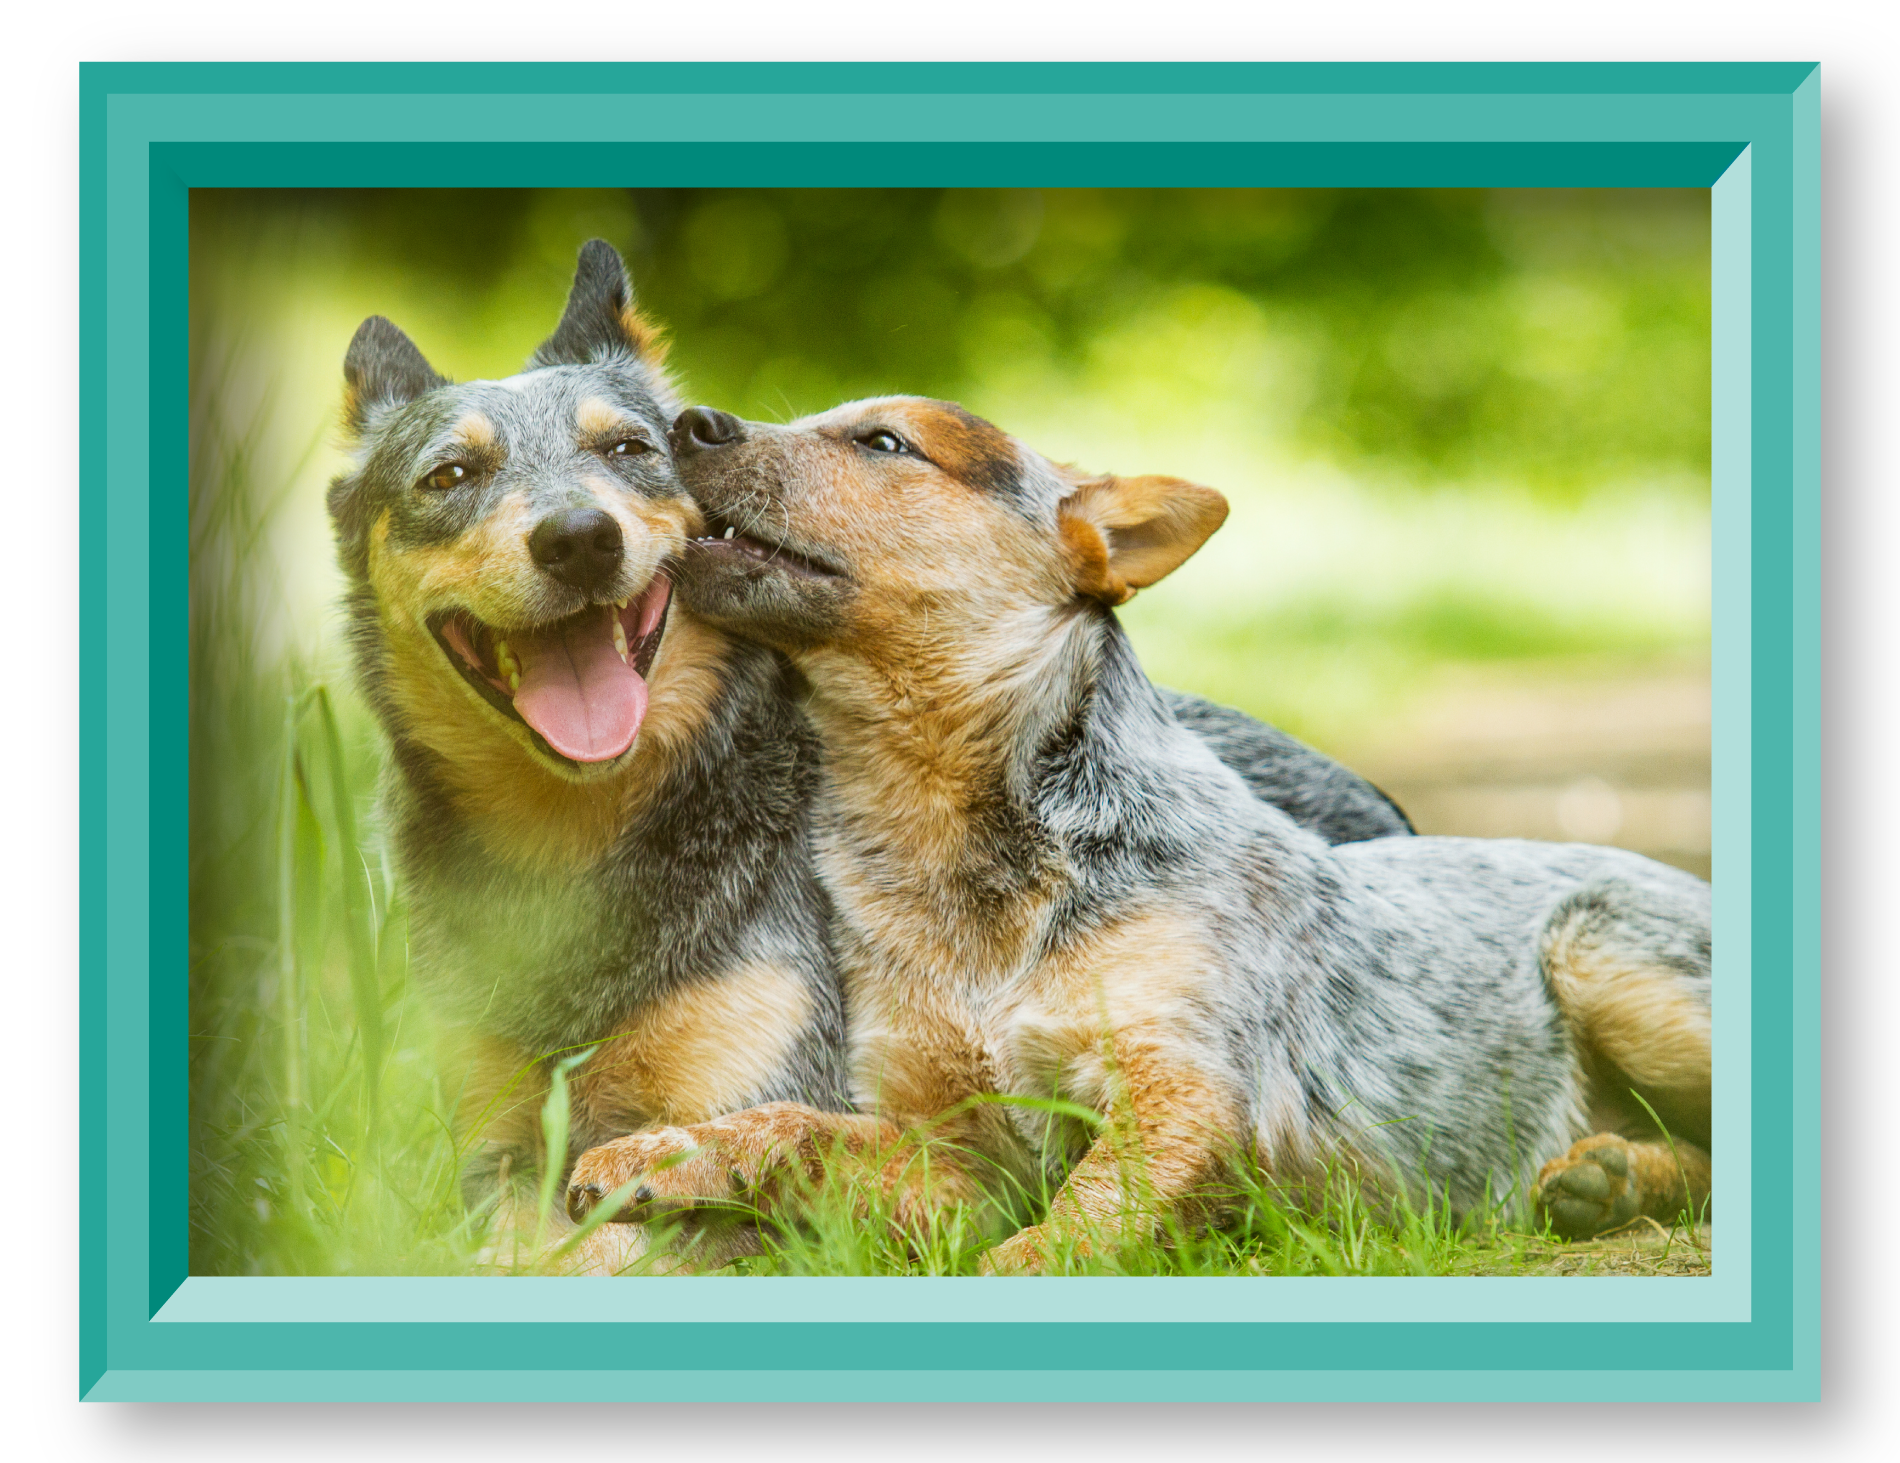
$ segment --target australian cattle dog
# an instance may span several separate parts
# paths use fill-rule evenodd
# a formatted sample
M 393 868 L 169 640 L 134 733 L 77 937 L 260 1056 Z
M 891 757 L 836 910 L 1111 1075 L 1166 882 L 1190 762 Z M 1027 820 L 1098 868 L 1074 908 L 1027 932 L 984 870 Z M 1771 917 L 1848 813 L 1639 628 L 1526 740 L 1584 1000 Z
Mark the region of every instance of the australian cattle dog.
M 1431 1195 L 1458 1215 L 1531 1191 L 1556 1230 L 1571 1236 L 1705 1206 L 1710 1180 L 1710 889 L 1699 879 L 1620 849 L 1426 836 L 1331 845 L 1249 792 L 1144 676 L 1113 608 L 1181 565 L 1226 516 L 1219 493 L 1175 478 L 1093 476 L 1049 462 L 988 423 L 941 401 L 894 398 L 860 402 L 781 427 L 694 408 L 673 427 L 674 454 L 707 528 L 680 560 L 680 596 L 706 622 L 781 652 L 800 675 L 823 752 L 814 837 L 844 983 L 852 1112 L 789 1103 L 619 1139 L 582 1156 L 568 1190 L 573 1213 L 622 1194 L 630 1220 L 729 1200 L 736 1184 L 769 1210 L 830 1164 L 846 1162 L 885 1187 L 899 1215 L 1059 1181 L 1045 1219 L 988 1252 L 989 1269 L 1034 1269 L 1112 1223 L 1153 1236 L 1165 1223 L 1211 1221 L 1247 1162 L 1298 1198 L 1344 1167 L 1377 1196 Z M 1631 1090 L 1652 1105 L 1668 1132 L 1653 1129 Z M 944 1161 L 916 1162 L 922 1132 Z

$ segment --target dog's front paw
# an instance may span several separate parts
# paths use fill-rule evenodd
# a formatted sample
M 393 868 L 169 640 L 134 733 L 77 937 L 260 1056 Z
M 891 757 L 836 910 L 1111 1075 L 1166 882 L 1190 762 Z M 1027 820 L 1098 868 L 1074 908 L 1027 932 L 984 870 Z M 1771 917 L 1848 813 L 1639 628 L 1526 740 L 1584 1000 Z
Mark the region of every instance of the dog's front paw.
M 748 1177 L 723 1156 L 717 1136 L 699 1129 L 665 1128 L 624 1136 L 586 1151 L 573 1167 L 566 1195 L 567 1213 L 579 1224 L 602 1202 L 617 1198 L 613 1223 L 645 1223 L 665 1215 L 711 1206 L 728 1207 L 745 1193 Z
M 1536 1212 L 1558 1234 L 1568 1239 L 1585 1239 L 1630 1222 L 1643 1210 L 1643 1195 L 1631 1145 L 1617 1134 L 1601 1133 L 1578 1141 L 1566 1154 L 1543 1165 L 1533 1196 Z
M 793 1103 L 769 1103 L 694 1126 L 655 1129 L 616 1139 L 585 1152 L 575 1166 L 567 1193 L 568 1213 L 578 1221 L 603 1201 L 615 1200 L 618 1222 L 643 1223 L 668 1215 L 719 1208 L 761 1213 L 776 1206 L 786 1179 L 801 1174 L 815 1179 L 826 1115 Z

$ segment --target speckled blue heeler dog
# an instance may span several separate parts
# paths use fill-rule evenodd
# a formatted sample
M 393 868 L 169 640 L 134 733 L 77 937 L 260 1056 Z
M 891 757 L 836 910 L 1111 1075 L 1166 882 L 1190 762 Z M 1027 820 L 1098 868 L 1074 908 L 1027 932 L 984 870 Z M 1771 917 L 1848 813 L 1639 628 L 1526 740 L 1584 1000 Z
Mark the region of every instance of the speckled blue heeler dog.
M 955 405 L 897 397 L 857 403 L 781 428 L 694 408 L 674 425 L 675 458 L 711 530 L 681 560 L 680 596 L 709 623 L 779 649 L 802 674 L 825 758 L 816 837 L 845 983 L 854 1114 L 789 1104 L 618 1140 L 581 1157 L 568 1194 L 576 1213 L 627 1185 L 632 1220 L 728 1197 L 736 1180 L 770 1212 L 831 1163 L 868 1164 L 906 1224 L 946 1202 L 1061 1178 L 1046 1220 L 988 1252 L 992 1269 L 1037 1268 L 1055 1237 L 1071 1242 L 1099 1221 L 1218 1211 L 1235 1155 L 1250 1155 L 1299 1195 L 1341 1162 L 1377 1187 L 1433 1191 L 1461 1213 L 1525 1188 L 1541 1164 L 1536 1200 L 1560 1232 L 1585 1236 L 1645 1213 L 1665 1218 L 1708 1197 L 1711 898 L 1703 881 L 1620 849 L 1422 836 L 1332 846 L 1248 791 L 1145 677 L 1112 608 L 1178 567 L 1226 516 L 1218 493 L 1174 478 L 1090 476 L 1055 465 Z M 1110 1118 L 1098 1131 L 1038 1106 L 980 1101 L 987 1095 L 1067 1099 Z M 1676 1136 L 1682 1169 L 1630 1096 L 1642 1091 Z M 940 1143 L 927 1183 L 914 1146 L 924 1132 Z
M 584 248 L 564 317 L 521 374 L 502 381 L 446 382 L 390 321 L 372 317 L 352 340 L 344 367 L 355 464 L 329 494 L 360 680 L 391 741 L 383 805 L 410 911 L 413 965 L 457 1041 L 458 1137 L 472 1149 L 467 1191 L 485 1197 L 499 1176 L 537 1168 L 550 1055 L 598 1048 L 572 1076 L 572 1151 L 653 1123 L 696 1122 L 773 1099 L 840 1107 L 846 1099 L 840 992 L 807 832 L 817 753 L 781 654 L 733 637 L 672 602 L 668 565 L 702 521 L 676 476 L 666 430 L 680 406 L 616 252 L 598 240 Z M 1174 704 L 1241 776 L 1331 839 L 1409 832 L 1401 814 L 1372 787 L 1297 742 L 1236 713 L 1178 697 Z M 584 1258 L 609 1269 L 625 1257 L 626 1233 L 600 1233 Z

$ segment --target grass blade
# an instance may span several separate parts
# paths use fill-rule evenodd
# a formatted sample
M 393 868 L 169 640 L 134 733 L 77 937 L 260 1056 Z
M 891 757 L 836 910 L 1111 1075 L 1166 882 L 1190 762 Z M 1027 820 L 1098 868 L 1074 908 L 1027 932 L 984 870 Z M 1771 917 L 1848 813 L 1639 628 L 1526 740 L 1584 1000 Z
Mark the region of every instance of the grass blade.
M 305 1211 L 301 1146 L 301 1121 L 307 1109 L 303 1067 L 303 1029 L 304 1003 L 299 976 L 298 947 L 298 853 L 300 820 L 307 815 L 297 767 L 298 697 L 285 697 L 283 762 L 280 774 L 278 860 L 278 989 L 283 1068 L 283 1109 L 287 1176 L 292 1212 L 301 1216 Z
M 1683 1205 L 1678 1216 L 1693 1245 L 1700 1249 L 1700 1242 L 1696 1235 L 1696 1221 L 1690 1210 L 1690 1188 L 1686 1171 L 1676 1147 L 1673 1137 L 1652 1106 L 1634 1088 L 1630 1088 L 1631 1093 L 1649 1115 L 1663 1135 L 1671 1153 L 1683 1190 Z M 1671 1236 L 1673 1240 L 1673 1223 Z
M 383 1007 L 367 876 L 357 835 L 351 784 L 332 702 L 326 687 L 318 686 L 313 694 L 321 719 L 332 797 L 346 925 L 349 976 L 362 1054 L 367 1127 L 373 1131 L 384 1047 Z
M 533 1253 L 540 1254 L 557 1187 L 567 1171 L 568 1144 L 571 1108 L 568 1087 L 568 1074 L 591 1056 L 594 1048 L 561 1059 L 551 1070 L 549 1093 L 543 1107 L 542 1122 L 545 1152 L 537 1200 L 537 1223 Z

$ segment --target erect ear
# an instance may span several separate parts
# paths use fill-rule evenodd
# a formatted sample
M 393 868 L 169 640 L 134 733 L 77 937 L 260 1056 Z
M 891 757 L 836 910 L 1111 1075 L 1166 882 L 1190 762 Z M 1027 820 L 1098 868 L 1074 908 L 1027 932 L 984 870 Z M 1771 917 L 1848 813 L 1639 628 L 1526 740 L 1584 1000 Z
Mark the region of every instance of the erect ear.
M 587 364 L 618 354 L 631 354 L 657 365 L 665 353 L 656 329 L 638 315 L 628 274 L 617 251 L 604 240 L 594 239 L 582 246 L 570 295 L 560 323 L 529 359 L 527 369 L 566 364 Z
M 1107 475 L 1082 481 L 1058 508 L 1060 532 L 1069 553 L 1076 590 L 1114 605 L 1125 602 L 1138 590 L 1159 581 L 1190 557 L 1225 520 L 1229 504 L 1218 491 L 1174 478 L 1154 475 L 1124 478 Z
M 363 322 L 350 342 L 343 365 L 346 384 L 345 417 L 351 431 L 360 435 L 376 409 L 401 405 L 447 382 L 436 373 L 410 339 L 386 317 L 373 316 Z

